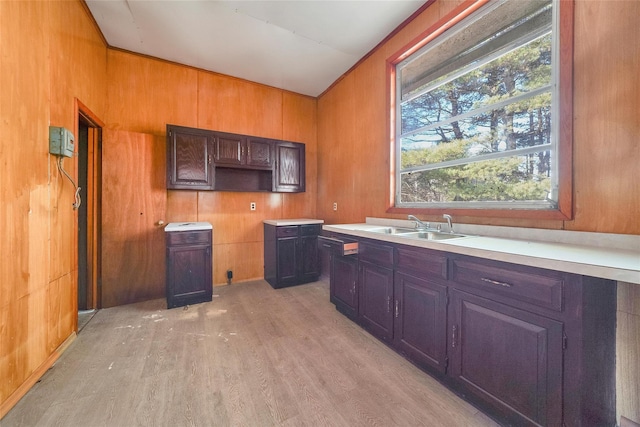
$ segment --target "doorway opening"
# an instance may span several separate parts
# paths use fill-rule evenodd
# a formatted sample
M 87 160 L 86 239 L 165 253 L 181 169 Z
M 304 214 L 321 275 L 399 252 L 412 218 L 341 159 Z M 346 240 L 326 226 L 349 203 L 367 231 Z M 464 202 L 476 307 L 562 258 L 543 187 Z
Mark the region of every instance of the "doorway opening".
M 78 156 L 77 160 L 78 182 L 82 202 L 78 210 L 77 233 L 77 249 L 78 271 L 77 283 L 78 309 L 78 317 L 77 332 L 81 330 L 101 306 L 101 216 L 102 130 L 104 124 L 87 108 L 80 101 L 76 100 L 77 112 L 76 140 Z

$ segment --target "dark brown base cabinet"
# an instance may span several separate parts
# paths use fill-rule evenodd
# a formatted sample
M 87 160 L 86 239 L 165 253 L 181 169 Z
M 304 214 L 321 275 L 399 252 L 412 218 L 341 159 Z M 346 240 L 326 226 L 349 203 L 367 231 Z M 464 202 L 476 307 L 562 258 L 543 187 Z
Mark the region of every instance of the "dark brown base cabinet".
M 337 308 L 377 337 L 502 424 L 522 426 L 615 426 L 615 331 L 616 291 L 615 282 L 601 279 L 366 239 L 360 239 L 360 252 L 357 257 L 331 256 L 331 300 Z
M 321 230 L 321 224 L 313 224 L 286 226 L 277 226 L 270 224 L 264 224 L 264 279 L 274 288 L 279 288 L 317 281 L 320 275 L 320 268 L 318 256 L 318 236 Z
M 211 301 L 212 297 L 212 233 L 210 229 L 201 231 L 182 231 L 166 233 L 166 263 L 167 267 L 166 290 L 167 307 L 171 308 Z

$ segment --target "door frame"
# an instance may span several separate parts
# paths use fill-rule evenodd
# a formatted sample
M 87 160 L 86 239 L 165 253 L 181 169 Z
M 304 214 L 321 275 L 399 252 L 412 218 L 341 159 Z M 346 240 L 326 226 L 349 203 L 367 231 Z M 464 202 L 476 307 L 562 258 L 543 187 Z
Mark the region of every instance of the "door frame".
M 88 309 L 101 309 L 101 243 L 102 235 L 101 230 L 102 190 L 101 186 L 102 178 L 102 130 L 105 126 L 104 122 L 79 100 L 75 98 L 74 128 L 77 136 L 79 132 L 80 121 L 89 128 L 87 150 L 87 194 L 85 202 L 87 209 L 87 276 L 88 280 L 87 289 L 87 299 L 86 303 Z M 79 236 L 76 236 L 76 244 Z M 76 225 L 76 234 L 78 229 Z

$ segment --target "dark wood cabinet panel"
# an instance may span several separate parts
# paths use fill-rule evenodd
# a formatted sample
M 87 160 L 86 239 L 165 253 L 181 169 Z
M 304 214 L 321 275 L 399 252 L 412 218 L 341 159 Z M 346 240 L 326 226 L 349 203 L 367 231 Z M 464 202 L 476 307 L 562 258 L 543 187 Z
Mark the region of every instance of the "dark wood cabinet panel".
M 212 300 L 212 270 L 211 231 L 186 231 L 182 232 L 166 232 L 167 252 L 166 256 L 167 268 L 166 289 L 167 307 L 171 308 L 204 302 Z
M 305 148 L 304 144 L 285 142 L 277 142 L 275 145 L 275 164 L 273 190 L 279 192 L 305 192 Z
M 167 147 L 167 188 L 172 189 L 212 190 L 214 186 L 214 177 L 212 161 L 213 142 L 209 133 L 201 130 L 174 126 L 167 129 L 167 136 L 168 140 Z
M 331 253 L 330 264 L 331 262 L 330 279 L 330 298 L 332 303 L 335 304 L 337 309 L 348 317 L 355 320 L 358 312 L 358 288 L 357 284 L 358 278 L 358 261 L 357 256 L 342 256 Z
M 320 275 L 317 245 L 317 239 L 321 229 L 320 224 L 288 226 L 277 226 L 270 224 L 264 224 L 264 278 L 273 288 L 278 288 L 316 281 Z
M 396 272 L 394 280 L 394 294 L 395 298 L 394 317 L 394 347 L 420 366 L 434 369 L 444 375 L 446 367 L 446 326 L 447 304 L 447 287 L 429 280 L 412 276 L 401 272 Z
M 393 269 L 382 267 L 378 265 L 361 261 L 359 268 L 359 295 L 358 320 L 361 325 L 375 336 L 385 341 L 391 341 L 393 338 L 393 313 L 392 309 L 393 301 Z
M 243 164 L 242 151 L 245 139 L 239 135 L 212 133 L 214 135 L 215 145 L 215 164 L 234 165 L 238 166 Z
M 299 261 L 298 248 L 298 236 L 294 237 L 279 237 L 276 242 L 277 246 L 276 250 L 277 258 L 277 279 L 278 287 L 282 287 L 295 284 L 298 278 Z
M 331 252 L 331 300 L 339 310 L 399 352 L 505 425 L 584 426 L 615 425 L 615 283 L 607 280 L 468 256 L 359 238 L 358 257 L 334 255 L 342 242 L 354 237 L 333 233 L 321 245 Z M 390 247 L 395 252 L 391 262 Z
M 178 189 L 253 192 L 305 192 L 305 144 L 236 134 L 171 125 L 167 125 L 167 189 Z
M 270 140 L 259 138 L 253 138 L 249 137 L 246 141 L 246 164 L 253 167 L 259 167 L 270 168 L 273 166 L 274 148 L 274 143 Z
M 519 425 L 562 425 L 562 387 L 563 323 L 457 290 L 451 290 L 450 329 L 451 375 L 470 393 L 490 406 L 499 413 L 501 417 Z
M 215 161 L 216 165 L 270 169 L 273 164 L 273 141 L 266 139 L 240 135 L 216 132 L 212 132 L 215 140 Z
M 318 247 L 318 234 L 312 235 L 300 235 L 300 269 L 301 267 L 300 275 L 302 282 L 308 282 L 317 280 L 320 274 L 320 269 Z

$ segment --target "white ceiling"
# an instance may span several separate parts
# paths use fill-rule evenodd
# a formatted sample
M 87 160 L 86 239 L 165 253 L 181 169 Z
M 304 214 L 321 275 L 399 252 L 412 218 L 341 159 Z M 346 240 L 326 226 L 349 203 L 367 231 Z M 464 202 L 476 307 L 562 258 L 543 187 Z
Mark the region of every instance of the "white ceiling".
M 284 1 L 138 0 L 85 0 L 90 10 L 110 46 L 220 73 L 311 96 L 318 96 L 422 5 L 425 0 L 306 0 Z

